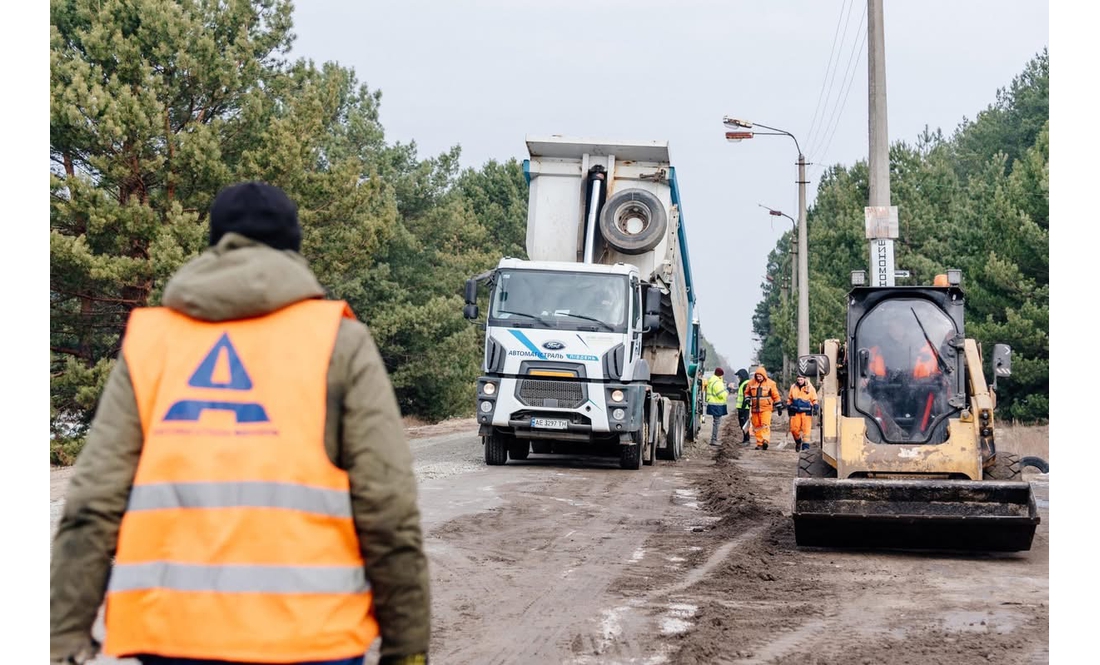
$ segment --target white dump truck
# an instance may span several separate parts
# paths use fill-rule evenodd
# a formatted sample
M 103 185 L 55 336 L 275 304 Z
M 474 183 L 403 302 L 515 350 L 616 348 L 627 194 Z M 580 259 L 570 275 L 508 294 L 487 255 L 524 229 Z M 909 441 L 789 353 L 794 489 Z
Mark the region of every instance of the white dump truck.
M 487 465 L 502 465 L 509 459 L 526 459 L 530 453 L 617 456 L 622 468 L 635 469 L 656 459 L 679 460 L 685 441 L 694 439 L 701 423 L 703 362 L 682 207 L 667 142 L 580 139 L 552 136 L 526 138 L 530 158 L 523 163 L 530 190 L 526 242 L 528 260 L 504 257 L 495 269 L 467 281 L 465 317 L 479 321 L 478 285 L 488 285 L 483 374 L 477 384 L 477 415 Z

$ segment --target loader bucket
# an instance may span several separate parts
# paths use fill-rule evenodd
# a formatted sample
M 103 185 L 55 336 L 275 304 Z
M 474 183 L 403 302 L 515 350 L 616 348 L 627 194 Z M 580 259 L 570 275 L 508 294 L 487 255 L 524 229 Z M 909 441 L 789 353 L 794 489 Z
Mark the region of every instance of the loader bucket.
M 1040 520 L 1030 483 L 1015 481 L 836 479 L 799 478 L 794 481 L 794 500 L 793 515 L 797 545 L 814 547 L 1015 552 L 1029 550 Z

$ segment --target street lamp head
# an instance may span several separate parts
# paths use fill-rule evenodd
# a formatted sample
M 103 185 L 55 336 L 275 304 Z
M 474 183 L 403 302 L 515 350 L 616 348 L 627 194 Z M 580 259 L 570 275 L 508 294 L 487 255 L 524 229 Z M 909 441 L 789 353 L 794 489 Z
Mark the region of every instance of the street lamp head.
M 723 123 L 728 126 L 749 129 L 753 128 L 753 123 L 751 122 L 731 117 L 726 115 L 723 119 Z
M 769 209 L 769 214 L 772 216 L 782 216 L 783 214 L 782 212 L 777 210 Z
M 730 142 L 739 142 L 744 139 L 752 139 L 754 134 L 751 132 L 726 132 L 725 135 L 726 140 Z

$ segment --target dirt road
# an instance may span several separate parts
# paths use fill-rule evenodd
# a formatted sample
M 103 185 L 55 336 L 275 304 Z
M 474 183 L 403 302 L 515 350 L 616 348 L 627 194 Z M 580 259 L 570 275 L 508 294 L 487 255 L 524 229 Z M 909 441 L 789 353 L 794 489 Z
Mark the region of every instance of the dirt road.
M 728 442 L 721 451 L 697 445 L 679 463 L 661 462 L 637 471 L 622 471 L 613 460 L 538 457 L 500 467 L 484 467 L 473 424 L 457 421 L 410 440 L 416 462 L 426 546 L 433 576 L 433 663 L 636 663 L 921 664 L 982 662 L 1024 664 L 1048 662 L 1048 476 L 1028 472 L 1044 518 L 1031 551 L 1017 554 L 983 555 L 912 554 L 796 549 L 788 511 L 796 454 L 791 450 L 752 451 Z

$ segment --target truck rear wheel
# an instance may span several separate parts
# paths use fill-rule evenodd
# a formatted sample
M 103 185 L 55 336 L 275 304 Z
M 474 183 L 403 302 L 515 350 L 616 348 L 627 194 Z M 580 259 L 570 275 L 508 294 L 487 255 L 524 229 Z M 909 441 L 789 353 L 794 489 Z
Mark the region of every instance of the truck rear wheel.
M 654 194 L 639 188 L 628 188 L 615 193 L 605 203 L 599 219 L 599 229 L 602 236 L 609 245 L 622 253 L 634 255 L 643 253 L 652 249 L 663 240 L 668 225 L 667 214 L 664 204 Z
M 983 480 L 1014 481 L 1019 481 L 1021 474 L 1021 468 L 1018 456 L 1012 453 L 998 452 L 992 465 L 984 469 L 983 476 Z
M 508 455 L 508 445 L 512 437 L 496 432 L 492 432 L 487 436 L 483 437 L 485 461 L 487 465 L 505 465 Z
M 671 461 L 677 461 L 682 457 L 686 430 L 686 407 L 683 402 L 673 402 L 673 425 L 669 434 L 668 444 L 671 449 Z
M 682 457 L 685 438 L 687 434 L 687 413 L 685 404 L 681 401 L 671 401 L 670 426 L 665 438 L 665 446 L 660 449 L 660 457 L 665 460 L 676 461 Z

